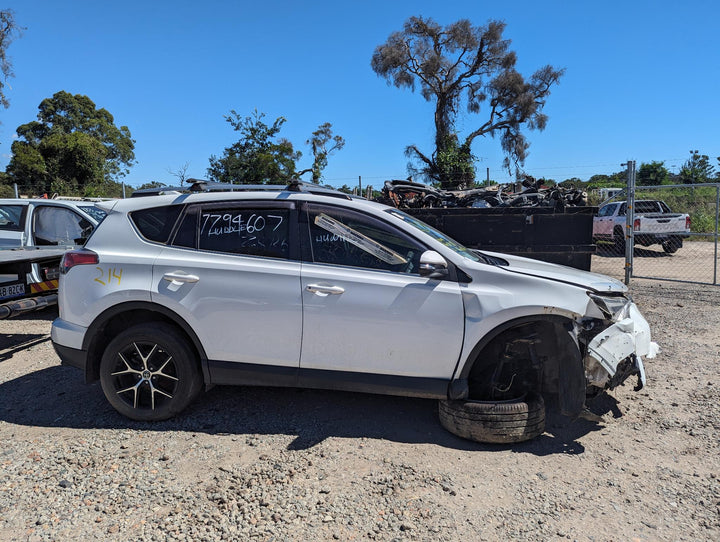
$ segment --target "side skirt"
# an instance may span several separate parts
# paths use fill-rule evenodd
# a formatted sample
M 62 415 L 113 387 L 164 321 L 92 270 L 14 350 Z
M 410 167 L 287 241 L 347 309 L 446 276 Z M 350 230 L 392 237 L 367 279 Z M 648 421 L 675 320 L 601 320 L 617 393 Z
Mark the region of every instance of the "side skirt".
M 426 378 L 366 373 L 312 369 L 303 369 L 296 367 L 285 367 L 209 360 L 208 365 L 211 385 L 237 385 L 250 386 L 293 387 L 335 390 L 440 399 L 447 399 L 449 380 L 445 379 Z

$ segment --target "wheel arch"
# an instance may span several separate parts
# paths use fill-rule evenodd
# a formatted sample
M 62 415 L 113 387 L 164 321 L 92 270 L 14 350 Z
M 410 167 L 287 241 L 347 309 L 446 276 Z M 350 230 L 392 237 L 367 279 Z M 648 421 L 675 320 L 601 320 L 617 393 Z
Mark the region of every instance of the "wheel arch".
M 81 349 L 87 352 L 86 376 L 86 382 L 92 382 L 99 379 L 99 367 L 103 351 L 118 331 L 138 323 L 159 321 L 169 323 L 179 329 L 189 340 L 196 352 L 202 373 L 205 382 L 209 382 L 207 356 L 200 340 L 192 328 L 183 318 L 173 311 L 163 306 L 151 302 L 141 301 L 130 301 L 112 306 L 97 316 L 88 328 Z
M 581 354 L 576 334 L 575 322 L 570 317 L 558 315 L 528 315 L 504 322 L 482 337 L 470 352 L 461 368 L 449 386 L 448 395 L 451 400 L 468 399 L 470 394 L 469 380 L 471 372 L 476 363 L 482 359 L 482 354 L 493 342 L 504 334 L 533 324 L 544 333 L 540 339 L 545 343 L 545 352 L 552 352 L 554 356 L 548 356 L 549 360 L 546 377 L 548 381 L 543 380 L 544 391 L 557 392 L 559 397 L 561 410 L 568 412 L 579 411 L 584 402 L 585 390 L 585 377 Z

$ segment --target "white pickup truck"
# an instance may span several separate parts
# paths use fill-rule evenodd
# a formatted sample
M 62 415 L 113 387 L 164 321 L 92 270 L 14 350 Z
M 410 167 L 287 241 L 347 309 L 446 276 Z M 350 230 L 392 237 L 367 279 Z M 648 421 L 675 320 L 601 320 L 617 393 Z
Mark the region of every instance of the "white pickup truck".
M 635 200 L 633 227 L 634 244 L 644 246 L 660 244 L 666 253 L 673 253 L 683 246 L 683 238 L 687 238 L 690 234 L 691 228 L 691 220 L 689 215 L 684 213 L 674 213 L 664 202 L 657 200 Z M 593 222 L 593 241 L 611 241 L 618 250 L 624 251 L 625 245 L 626 213 L 627 201 L 619 201 L 605 204 L 599 208 L 598 213 Z

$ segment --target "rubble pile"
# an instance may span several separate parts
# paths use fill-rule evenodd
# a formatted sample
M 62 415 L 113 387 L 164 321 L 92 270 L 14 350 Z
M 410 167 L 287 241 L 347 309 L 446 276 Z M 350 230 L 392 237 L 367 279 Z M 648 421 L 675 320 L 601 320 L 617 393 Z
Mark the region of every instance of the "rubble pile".
M 427 185 L 404 180 L 390 180 L 385 182 L 379 202 L 399 208 L 431 208 L 470 207 L 478 208 L 497 207 L 548 207 L 560 212 L 567 206 L 587 206 L 587 192 L 574 187 L 543 187 L 542 182 L 526 175 L 522 182 L 505 184 L 457 191 L 443 190 Z

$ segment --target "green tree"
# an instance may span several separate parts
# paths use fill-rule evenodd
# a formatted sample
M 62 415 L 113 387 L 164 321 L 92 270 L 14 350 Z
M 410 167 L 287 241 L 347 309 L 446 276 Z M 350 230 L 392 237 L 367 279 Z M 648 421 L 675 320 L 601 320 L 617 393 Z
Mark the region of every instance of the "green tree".
M 558 182 L 558 186 L 569 188 L 574 187 L 580 187 L 584 185 L 583 181 L 580 178 L 576 177 L 573 177 L 566 179 L 559 183 Z
M 313 163 L 311 169 L 313 183 L 319 183 L 322 175 L 322 171 L 327 167 L 328 161 L 328 157 L 335 152 L 341 150 L 345 144 L 345 139 L 338 135 L 333 135 L 331 123 L 325 122 L 319 126 L 317 130 L 313 132 L 311 136 L 305 143 L 311 147 L 313 158 Z
M 101 191 L 128 173 L 129 169 L 134 163 L 134 141 L 127 126 L 115 127 L 113 116 L 105 109 L 98 109 L 91 99 L 83 95 L 73 95 L 61 90 L 42 102 L 39 107 L 38 120 L 19 126 L 16 131 L 19 137 L 11 146 L 12 155 L 7 170 L 22 191 L 28 193 L 54 193 L 87 195 Z
M 653 161 L 649 163 L 641 163 L 636 175 L 636 185 L 643 186 L 651 186 L 655 185 L 668 184 L 670 179 L 670 173 L 668 169 L 664 167 L 664 161 Z
M 11 177 L 5 172 L 0 171 L 0 198 L 12 198 L 15 196 L 14 189 L 11 185 L 12 181 Z
M 233 145 L 225 149 L 221 157 L 211 156 L 207 173 L 209 178 L 215 181 L 240 184 L 260 184 L 285 182 L 295 177 L 296 162 L 301 156 L 300 151 L 295 151 L 291 142 L 277 136 L 282 126 L 287 120 L 283 117 L 278 117 L 271 126 L 262 121 L 266 115 L 255 110 L 251 116 L 241 117 L 235 110 L 231 110 L 230 114 L 224 117 L 234 130 L 241 133 L 241 138 Z
M 143 189 L 158 188 L 167 186 L 167 183 L 165 183 L 157 181 L 150 181 L 146 183 L 145 183 L 138 187 L 138 190 Z
M 684 163 L 680 170 L 679 175 L 680 182 L 687 184 L 706 183 L 713 182 L 716 173 L 714 167 L 710 162 L 708 155 L 700 154 L 697 150 L 693 150 L 689 159 Z
M 9 46 L 19 34 L 22 29 L 15 22 L 14 12 L 8 9 L 0 10 L 0 107 L 8 108 L 9 102 L 5 94 L 5 89 L 8 79 L 14 76 L 12 64 L 7 52 Z
M 509 172 L 513 162 L 517 171 L 526 158 L 529 144 L 521 128 L 543 130 L 549 118 L 542 112 L 552 85 L 558 82 L 564 71 L 548 65 L 538 70 L 527 80 L 515 69 L 516 55 L 510 48 L 510 40 L 503 39 L 505 23 L 491 20 L 485 26 L 474 26 L 465 18 L 443 28 L 430 18 L 411 17 L 405 23 L 402 31 L 392 33 L 386 42 L 375 49 L 371 62 L 372 70 L 396 87 L 414 90 L 418 85 L 423 99 L 434 103 L 435 147 L 432 153 L 423 153 L 414 144 L 407 147 L 406 154 L 420 164 L 419 170 L 429 180 L 439 182 L 442 188 L 453 188 L 473 182 L 475 172 L 471 147 L 478 136 L 499 137 L 506 155 L 505 166 Z M 485 121 L 462 137 L 456 126 L 456 119 L 463 105 L 469 114 L 485 113 Z
M 610 176 L 603 174 L 596 174 L 591 176 L 588 180 L 588 186 L 592 185 L 593 187 L 598 186 L 604 186 L 610 182 Z

